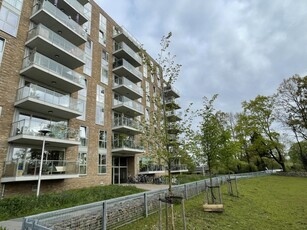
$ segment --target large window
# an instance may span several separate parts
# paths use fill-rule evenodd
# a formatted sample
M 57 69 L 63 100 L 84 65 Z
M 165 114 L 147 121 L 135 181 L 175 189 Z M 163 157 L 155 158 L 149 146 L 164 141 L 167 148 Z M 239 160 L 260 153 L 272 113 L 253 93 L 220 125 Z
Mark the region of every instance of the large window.
M 108 84 L 108 68 L 102 65 L 101 68 L 101 82 L 105 84 Z
M 105 17 L 101 14 L 100 13 L 99 28 L 99 42 L 104 45 L 106 44 L 106 30 L 107 32 L 106 27 L 107 21 Z
M 82 111 L 82 115 L 78 117 L 78 119 L 83 120 L 85 120 L 86 114 L 86 106 L 87 90 L 87 81 L 85 78 L 85 87 L 81 90 L 78 91 L 78 99 L 83 102 L 81 103 L 79 103 L 78 106 L 79 111 Z
M 103 125 L 104 123 L 104 112 L 105 94 L 105 90 L 102 86 L 98 85 L 97 85 L 96 102 L 96 124 Z
M 83 67 L 83 72 L 88 75 L 91 76 L 92 72 L 92 42 L 88 40 L 85 45 L 85 65 Z
M 106 149 L 107 147 L 107 132 L 105 131 L 99 131 L 99 149 Z
M 15 37 L 16 37 L 18 29 L 20 14 L 22 8 L 23 0 L 4 0 L 1 7 L 0 12 L 0 30 L 1 30 Z
M 106 173 L 106 155 L 101 153 L 99 153 L 98 166 L 98 172 L 99 174 L 103 174 Z
M 99 136 L 98 153 L 98 173 L 101 174 L 106 173 L 106 167 L 107 163 L 106 162 L 106 158 L 107 150 L 106 152 L 107 146 L 107 133 L 108 132 L 100 130 L 102 131 L 99 131 Z
M 91 27 L 91 17 L 92 7 L 91 3 L 88 3 L 84 5 L 85 15 L 87 16 L 88 20 L 88 21 L 83 24 L 83 27 L 87 33 L 88 34 L 90 35 Z
M 79 174 L 84 175 L 88 174 L 87 173 L 87 153 L 85 152 L 79 152 L 79 158 L 78 156 L 79 160 L 78 158 L 79 162 Z
M 4 39 L 0 37 L 0 66 L 1 64 L 4 51 L 5 40 Z
M 80 129 L 80 136 L 81 146 L 87 146 L 88 144 L 88 135 L 87 131 L 88 133 L 87 127 L 83 126 L 81 126 Z

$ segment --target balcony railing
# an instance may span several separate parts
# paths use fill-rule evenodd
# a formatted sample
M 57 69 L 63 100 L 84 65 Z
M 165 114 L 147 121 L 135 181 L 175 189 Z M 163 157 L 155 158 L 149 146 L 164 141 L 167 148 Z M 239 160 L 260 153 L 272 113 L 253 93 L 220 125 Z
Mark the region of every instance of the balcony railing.
M 169 85 L 164 87 L 164 91 L 167 95 L 168 94 L 172 92 L 171 96 L 172 95 L 176 97 L 180 97 L 180 92 L 173 86 Z
M 24 57 L 22 68 L 24 69 L 34 64 L 44 69 L 45 69 L 46 72 L 50 72 L 52 74 L 61 76 L 61 77 L 80 85 L 85 88 L 85 80 L 84 76 L 63 65 L 62 65 L 55 61 L 37 52 L 33 52 L 33 53 L 25 58 Z
M 137 85 L 126 78 L 124 77 L 117 77 L 119 78 L 114 78 L 113 82 L 113 86 L 121 86 L 121 85 L 126 87 L 130 89 L 136 93 L 140 95 L 143 95 L 143 89 Z
M 42 135 L 39 131 L 46 128 L 51 131 L 47 135 L 46 133 L 46 137 L 51 138 L 65 140 L 76 141 L 80 141 L 79 134 L 79 129 L 74 129 L 66 126 L 62 124 L 53 124 L 49 122 L 44 123 L 42 122 L 36 123 L 32 121 L 31 124 L 29 120 L 23 119 L 24 120 L 17 121 L 12 123 L 12 126 L 11 137 L 21 135 L 37 136 L 41 136 Z
M 74 0 L 64 0 L 68 3 L 81 15 L 85 18 L 87 18 L 86 13 L 85 15 L 85 10 L 84 6 L 81 5 L 78 1 Z
M 114 140 L 112 143 L 112 147 L 113 149 L 122 148 L 126 148 L 138 150 L 144 150 L 144 147 L 140 145 L 140 144 L 134 141 L 126 140 Z
M 125 35 L 134 45 L 137 48 L 135 49 L 139 49 L 141 48 L 141 44 L 135 37 L 131 35 L 127 29 L 123 27 L 119 28 L 114 28 L 113 31 L 113 37 L 115 37 L 121 34 Z
M 115 69 L 121 67 L 122 67 L 128 70 L 131 74 L 135 75 L 138 79 L 138 81 L 141 81 L 142 79 L 142 73 L 132 65 L 130 63 L 123 59 L 121 59 L 117 60 L 117 61 L 113 63 L 113 69 Z
M 166 113 L 165 113 L 167 117 L 175 116 L 179 118 L 183 117 L 182 116 L 182 112 L 179 112 L 175 110 L 171 110 L 173 111 L 166 111 Z
M 64 109 L 69 109 L 81 113 L 83 112 L 81 108 L 83 107 L 82 104 L 83 102 L 80 100 L 72 98 L 68 95 L 64 95 L 37 85 L 31 84 L 26 86 L 22 87 L 17 90 L 17 102 L 28 98 L 37 99 L 37 100 L 61 107 Z
M 153 164 L 149 164 L 147 165 L 141 165 L 140 168 L 139 172 L 163 172 L 165 171 L 165 167 L 162 165 Z
M 18 160 L 6 161 L 4 167 L 4 172 L 2 176 L 3 177 L 22 177 L 37 176 L 39 175 L 40 163 L 41 159 L 29 159 L 25 160 L 21 159 L 16 159 Z M 48 159 L 43 161 L 42 170 L 42 175 L 47 175 L 72 174 L 78 174 L 79 167 L 79 163 L 77 161 L 55 160 L 48 160 Z
M 113 106 L 124 106 L 136 111 L 139 113 L 143 114 L 143 105 L 138 102 L 132 100 L 126 97 L 122 96 L 120 100 L 113 99 Z
M 113 127 L 114 127 L 126 126 L 134 129 L 141 130 L 142 128 L 142 127 L 139 122 L 134 120 L 131 118 L 123 117 L 119 117 L 121 118 L 115 118 L 113 121 Z
M 179 164 L 181 165 L 171 165 L 171 171 L 188 171 L 187 165 L 183 164 Z M 168 170 L 168 168 L 166 165 L 166 170 Z
M 123 50 L 139 63 L 140 66 L 142 62 L 142 58 L 133 50 L 126 44 L 123 42 L 119 42 L 121 43 L 115 43 L 114 49 L 114 53 L 115 52 L 122 49 Z
M 174 104 L 179 105 L 178 99 L 177 101 L 175 98 L 171 97 L 170 98 L 166 98 L 165 101 L 166 104 Z
M 83 28 L 76 22 L 70 18 L 64 13 L 59 9 L 52 4 L 51 2 L 47 1 L 42 1 L 39 3 L 34 5 L 32 13 L 33 15 L 39 11 L 40 10 L 44 10 L 50 14 L 59 21 L 67 27 L 72 31 L 73 31 L 83 38 L 85 41 L 87 38 L 87 34 Z M 71 0 L 68 2 L 76 2 L 75 5 L 76 3 L 77 5 L 77 1 L 74 0 L 72 1 Z M 80 6 L 83 8 L 85 7 Z M 84 15 L 84 10 L 83 13 Z
M 28 32 L 28 36 L 27 39 L 28 41 L 32 39 L 37 36 L 40 36 L 44 38 L 50 43 L 56 46 L 65 51 L 76 58 L 84 62 L 84 51 L 79 48 L 62 37 L 54 32 L 43 25 L 39 24 L 38 26 L 32 29 Z M 44 1 L 44 3 L 46 2 L 48 1 Z

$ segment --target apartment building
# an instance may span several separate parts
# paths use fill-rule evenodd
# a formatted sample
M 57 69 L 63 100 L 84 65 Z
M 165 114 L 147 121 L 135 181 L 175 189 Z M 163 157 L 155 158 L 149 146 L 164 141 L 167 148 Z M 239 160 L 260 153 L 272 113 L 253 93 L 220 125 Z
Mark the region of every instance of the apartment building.
M 48 192 L 100 185 L 126 183 L 129 175 L 136 175 L 140 173 L 139 163 L 146 152 L 140 137 L 142 133 L 141 119 L 150 119 L 150 111 L 157 108 L 149 98 L 164 91 L 161 67 L 147 53 L 143 53 L 141 45 L 126 29 L 120 26 L 111 18 L 92 0 L 1 0 L 0 5 L 0 179 L 1 197 L 17 194 L 29 194 L 37 192 L 38 180 L 41 180 L 40 192 Z M 144 55 L 149 63 L 143 61 Z M 169 113 L 169 118 L 175 115 Z

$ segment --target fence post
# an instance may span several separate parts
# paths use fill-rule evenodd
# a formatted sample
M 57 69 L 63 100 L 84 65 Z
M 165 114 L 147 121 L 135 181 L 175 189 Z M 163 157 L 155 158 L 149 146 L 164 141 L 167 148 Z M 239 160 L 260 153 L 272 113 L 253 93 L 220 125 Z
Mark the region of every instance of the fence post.
M 144 196 L 144 205 L 145 213 L 145 217 L 148 217 L 148 211 L 147 198 L 147 194 L 145 191 Z
M 196 180 L 196 195 L 198 195 L 199 194 L 198 189 L 198 184 Z
M 185 194 L 184 193 L 185 196 L 186 201 L 188 199 L 187 192 L 187 185 L 185 183 L 184 188 L 184 192 Z
M 102 230 L 107 230 L 107 201 L 104 201 L 102 205 L 102 222 L 103 220 L 102 226 Z

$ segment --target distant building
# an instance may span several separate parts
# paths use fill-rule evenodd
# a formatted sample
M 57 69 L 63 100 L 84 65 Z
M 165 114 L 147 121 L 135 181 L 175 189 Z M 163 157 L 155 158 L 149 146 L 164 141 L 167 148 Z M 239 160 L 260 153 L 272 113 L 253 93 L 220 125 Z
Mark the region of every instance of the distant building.
M 143 63 L 140 43 L 126 30 L 118 25 L 93 0 L 52 0 L 48 1 L 38 0 L 1 0 L 0 5 L 0 161 L 1 196 L 9 196 L 19 193 L 28 194 L 36 192 L 44 136 L 39 131 L 49 130 L 45 137 L 45 150 L 43 157 L 41 192 L 47 192 L 107 184 L 127 183 L 128 175 L 136 175 L 144 171 L 139 165 L 145 150 L 140 140 L 142 133 L 140 122 L 142 118 L 146 119 L 155 106 L 148 98 L 162 91 L 163 83 L 161 68 L 149 55 L 145 54 L 150 60 L 150 67 Z M 174 168 L 180 171 L 182 167 L 174 164 Z M 169 117 L 177 115 L 169 113 Z

